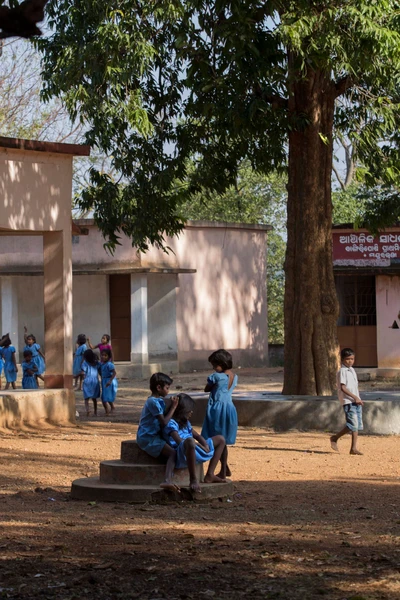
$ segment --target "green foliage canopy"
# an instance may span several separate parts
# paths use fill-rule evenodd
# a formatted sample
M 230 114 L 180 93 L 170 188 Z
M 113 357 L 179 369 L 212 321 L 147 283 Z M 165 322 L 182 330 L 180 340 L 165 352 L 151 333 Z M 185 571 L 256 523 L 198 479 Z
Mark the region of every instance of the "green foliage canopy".
M 118 178 L 92 168 L 91 183 L 80 199 L 81 209 L 94 208 L 95 219 L 112 248 L 117 244 L 119 232 L 125 232 L 139 249 L 146 250 L 149 243 L 163 246 L 163 235 L 177 233 L 184 224 L 177 207 L 188 198 L 202 189 L 221 194 L 236 182 L 239 163 L 247 156 L 255 170 L 266 173 L 284 170 L 287 165 L 288 132 L 308 127 L 308 115 L 287 110 L 292 81 L 306 76 L 309 69 L 322 70 L 333 83 L 343 100 L 336 110 L 334 126 L 355 138 L 358 157 L 366 167 L 366 184 L 395 185 L 400 173 L 399 137 L 400 29 L 400 4 L 392 0 L 188 0 L 120 0 L 115 8 L 100 0 L 50 0 L 47 9 L 52 35 L 37 42 L 43 53 L 44 97 L 62 96 L 73 119 L 78 116 L 88 128 L 86 141 L 111 157 Z M 188 160 L 193 158 L 197 167 L 188 174 Z M 321 139 L 328 140 L 330 132 L 321 132 Z

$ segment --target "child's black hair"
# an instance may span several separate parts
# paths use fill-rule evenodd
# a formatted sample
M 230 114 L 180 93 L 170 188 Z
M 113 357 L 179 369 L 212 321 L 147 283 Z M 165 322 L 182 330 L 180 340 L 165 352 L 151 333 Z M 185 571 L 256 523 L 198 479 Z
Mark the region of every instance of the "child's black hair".
M 172 379 L 167 375 L 163 373 L 159 372 L 153 374 L 150 379 L 149 384 L 150 389 L 152 393 L 157 393 L 157 386 L 159 386 L 163 387 L 166 385 L 170 385 L 173 383 L 173 379 Z
M 111 339 L 110 335 L 108 334 L 103 334 L 102 338 L 103 337 L 105 337 L 107 339 L 107 343 L 109 343 Z
M 225 371 L 231 369 L 233 365 L 232 356 L 229 352 L 223 349 L 219 349 L 211 354 L 208 358 L 208 361 L 214 366 L 219 366 Z
M 107 355 L 109 360 L 111 359 L 112 354 L 110 349 L 108 348 L 104 348 L 101 350 L 101 354 L 105 354 Z
M 77 337 L 77 343 L 80 345 L 82 345 L 86 343 L 87 339 L 85 334 L 79 334 Z
M 343 348 L 340 353 L 341 360 L 342 360 L 351 356 L 354 356 L 355 354 L 355 353 L 351 348 L 347 347 L 345 348 Z
M 183 425 L 187 422 L 187 416 L 186 418 L 187 413 L 194 410 L 195 402 L 193 398 L 189 394 L 181 393 L 177 396 L 179 400 L 177 407 L 173 416 L 173 418 L 178 424 Z
M 36 342 L 36 337 L 32 334 L 30 334 L 26 336 L 27 341 L 30 337 L 32 339 L 35 344 Z
M 84 360 L 90 365 L 93 366 L 97 366 L 98 360 L 98 358 L 95 352 L 92 351 L 94 350 L 88 349 L 84 352 L 83 356 Z
M 23 354 L 24 358 L 27 358 L 29 354 L 32 358 L 32 354 L 33 354 L 31 350 L 24 350 Z

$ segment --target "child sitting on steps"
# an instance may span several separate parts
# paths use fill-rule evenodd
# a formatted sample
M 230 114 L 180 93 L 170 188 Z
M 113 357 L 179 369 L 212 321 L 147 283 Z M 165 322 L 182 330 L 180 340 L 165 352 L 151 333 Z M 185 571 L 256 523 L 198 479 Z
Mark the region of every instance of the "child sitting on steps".
M 182 393 L 178 395 L 179 402 L 174 414 L 174 418 L 170 419 L 168 424 L 163 428 L 163 436 L 170 446 L 175 449 L 177 454 L 175 468 L 188 468 L 190 476 L 190 489 L 196 493 L 201 493 L 201 489 L 196 474 L 195 464 L 203 463 L 210 461 L 208 469 L 204 479 L 204 483 L 226 483 L 226 479 L 222 479 L 214 474 L 217 465 L 222 455 L 225 448 L 225 440 L 223 436 L 219 435 L 210 438 L 206 440 L 193 429 L 189 420 L 192 416 L 194 407 L 194 400 L 187 394 Z M 226 465 L 224 465 L 224 472 L 226 469 Z

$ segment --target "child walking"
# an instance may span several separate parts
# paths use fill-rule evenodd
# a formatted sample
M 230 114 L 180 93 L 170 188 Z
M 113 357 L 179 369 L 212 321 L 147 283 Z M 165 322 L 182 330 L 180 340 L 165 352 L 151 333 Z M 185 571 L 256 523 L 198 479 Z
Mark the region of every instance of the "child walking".
M 215 469 L 223 453 L 225 446 L 225 439 L 220 435 L 214 436 L 206 440 L 193 429 L 190 422 L 194 407 L 194 400 L 187 394 L 182 393 L 178 395 L 178 405 L 173 416 L 163 430 L 163 437 L 173 449 L 177 452 L 175 468 L 179 469 L 188 467 L 190 476 L 190 488 L 193 492 L 201 493 L 201 489 L 196 474 L 195 465 L 204 462 L 210 461 L 208 469 L 204 479 L 204 483 L 226 483 L 226 479 L 223 479 L 215 475 Z
M 83 357 L 84 353 L 87 349 L 86 340 L 86 334 L 78 334 L 76 342 L 76 350 L 74 355 L 73 368 L 74 385 L 76 390 L 78 391 L 82 390 L 82 382 L 83 378 L 82 373 L 82 369 Z M 79 381 L 79 387 L 78 384 L 78 379 Z
M 178 403 L 178 399 L 176 396 L 172 397 L 170 407 L 164 416 L 165 407 L 166 409 L 164 398 L 168 395 L 170 387 L 173 381 L 168 375 L 158 372 L 151 376 L 149 384 L 151 394 L 146 401 L 141 414 L 137 435 L 137 440 L 138 446 L 152 457 L 163 457 L 167 460 L 166 467 L 165 480 L 161 485 L 162 488 L 174 491 L 179 491 L 179 487 L 173 484 L 173 472 L 176 459 L 176 450 L 170 447 L 166 441 L 162 438 L 161 429 L 168 424 L 174 413 Z
M 330 438 L 331 447 L 334 451 L 339 452 L 337 443 L 340 438 L 346 434 L 351 433 L 351 442 L 350 455 L 363 455 L 357 448 L 358 432 L 363 430 L 362 411 L 363 402 L 360 398 L 359 393 L 357 376 L 353 366 L 355 359 L 354 351 L 350 348 L 344 348 L 341 352 L 341 367 L 337 375 L 338 396 L 345 413 L 346 425 L 342 430 Z
M 40 344 L 37 344 L 35 336 L 32 334 L 27 335 L 27 328 L 28 327 L 24 326 L 24 338 L 26 346 L 24 347 L 24 351 L 31 351 L 33 361 L 37 368 L 35 375 L 36 379 L 41 379 L 43 382 L 44 380 L 43 374 L 45 370 L 45 357 L 41 350 Z M 38 381 L 36 386 L 38 388 Z
M 11 383 L 13 389 L 16 389 L 16 382 L 18 369 L 16 361 L 16 352 L 15 348 L 12 344 L 9 337 L 3 342 L 3 348 L 2 352 L 4 363 L 4 374 L 6 379 L 6 383 L 5 390 L 9 389 Z
M 97 400 L 100 396 L 99 373 L 99 364 L 97 356 L 91 349 L 87 349 L 84 353 L 82 367 L 83 383 L 82 387 L 87 417 L 90 415 L 89 400 L 93 400 L 94 414 L 97 417 Z
M 34 360 L 32 350 L 24 350 L 23 354 L 24 360 L 21 366 L 23 372 L 22 385 L 23 389 L 38 389 L 37 377 L 37 373 L 38 367 Z
M 202 437 L 206 439 L 218 435 L 222 435 L 226 441 L 226 445 L 221 457 L 221 469 L 217 476 L 224 479 L 232 474 L 228 464 L 228 451 L 227 446 L 235 443 L 236 439 L 238 424 L 237 412 L 232 400 L 232 393 L 237 384 L 238 377 L 233 373 L 232 369 L 233 363 L 231 354 L 223 349 L 219 349 L 210 355 L 208 359 L 212 366 L 215 372 L 207 378 L 207 384 L 204 391 L 210 392 L 206 414 L 201 433 Z
M 104 333 L 101 339 L 101 342 L 95 346 L 92 345 L 89 337 L 87 337 L 87 343 L 90 349 L 95 350 L 93 349 L 98 349 L 100 353 L 100 355 L 103 350 L 107 349 L 111 351 L 111 360 L 113 363 L 113 358 L 112 347 L 110 341 L 111 340 L 110 335 Z
M 111 361 L 111 351 L 108 349 L 104 349 L 101 353 L 101 363 L 99 368 L 101 376 L 101 398 L 106 415 L 114 412 L 114 403 L 118 387 L 118 383 L 116 377 L 115 365 Z

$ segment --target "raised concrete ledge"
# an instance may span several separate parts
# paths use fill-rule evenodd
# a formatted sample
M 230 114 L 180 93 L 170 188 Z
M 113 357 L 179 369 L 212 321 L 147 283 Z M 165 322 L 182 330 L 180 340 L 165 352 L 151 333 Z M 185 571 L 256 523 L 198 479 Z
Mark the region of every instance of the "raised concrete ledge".
M 4 428 L 17 429 L 26 426 L 39 426 L 42 422 L 58 425 L 62 425 L 75 424 L 75 395 L 72 389 L 40 389 L 38 390 L 14 390 L 0 391 L 0 428 Z
M 331 397 L 286 396 L 277 393 L 254 392 L 234 394 L 233 400 L 237 410 L 239 425 L 246 427 L 264 427 L 279 431 L 297 430 L 302 431 L 333 431 L 341 429 L 345 423 L 343 410 L 337 398 Z M 363 413 L 364 433 L 382 435 L 400 434 L 400 393 L 378 391 L 360 394 L 364 402 Z M 196 400 L 195 410 L 191 421 L 197 426 L 202 425 L 209 395 L 192 393 L 192 397 Z

